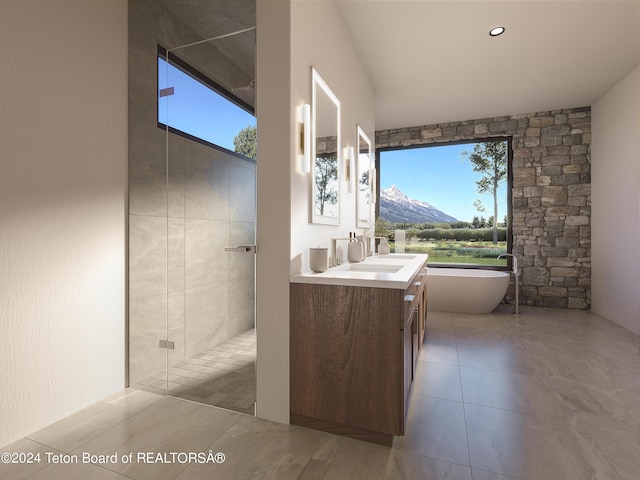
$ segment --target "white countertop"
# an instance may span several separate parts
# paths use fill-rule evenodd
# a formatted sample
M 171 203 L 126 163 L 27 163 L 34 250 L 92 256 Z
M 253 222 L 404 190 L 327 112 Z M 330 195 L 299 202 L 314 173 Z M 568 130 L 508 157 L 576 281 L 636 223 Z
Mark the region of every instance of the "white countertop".
M 388 254 L 386 255 L 375 255 L 367 257 L 365 261 L 356 263 L 347 263 L 329 269 L 323 273 L 305 272 L 290 276 L 290 283 L 301 283 L 368 287 L 401 289 L 405 289 L 409 287 L 412 278 L 417 273 L 428 258 L 428 254 Z

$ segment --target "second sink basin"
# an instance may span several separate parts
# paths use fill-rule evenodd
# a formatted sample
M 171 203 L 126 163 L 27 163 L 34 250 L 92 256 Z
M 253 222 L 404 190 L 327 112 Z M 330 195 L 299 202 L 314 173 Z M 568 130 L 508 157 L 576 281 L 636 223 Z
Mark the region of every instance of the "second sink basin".
M 347 270 L 356 271 L 369 272 L 373 272 L 396 273 L 405 266 L 403 265 L 383 264 L 357 263 L 352 263 L 348 266 Z

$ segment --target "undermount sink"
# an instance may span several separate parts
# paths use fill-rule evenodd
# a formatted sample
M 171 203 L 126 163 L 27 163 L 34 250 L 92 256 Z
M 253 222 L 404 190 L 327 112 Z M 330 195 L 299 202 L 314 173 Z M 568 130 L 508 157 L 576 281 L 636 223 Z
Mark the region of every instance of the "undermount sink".
M 372 272 L 395 273 L 399 271 L 399 270 L 403 268 L 403 265 L 378 264 L 358 263 L 352 263 L 348 266 L 347 270 L 355 271 L 368 272 Z

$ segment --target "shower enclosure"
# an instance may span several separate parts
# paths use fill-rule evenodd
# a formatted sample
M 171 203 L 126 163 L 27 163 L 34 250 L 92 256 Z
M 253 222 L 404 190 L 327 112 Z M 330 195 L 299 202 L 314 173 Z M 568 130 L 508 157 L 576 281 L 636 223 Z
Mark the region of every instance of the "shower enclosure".
M 255 47 L 255 29 L 245 28 L 239 32 L 186 43 L 181 46 L 160 45 L 156 53 L 157 89 L 153 81 L 154 112 L 158 114 L 149 128 L 149 97 L 147 93 L 131 101 L 130 122 L 129 265 L 129 383 L 131 387 L 201 402 L 251 414 L 255 413 L 255 253 L 228 249 L 240 245 L 255 245 L 256 195 L 256 161 L 243 153 L 236 153 L 233 140 L 238 138 L 238 128 L 256 128 L 253 113 L 253 67 Z M 203 97 L 195 92 L 202 87 L 214 91 L 220 98 Z M 142 82 L 129 89 L 135 94 Z

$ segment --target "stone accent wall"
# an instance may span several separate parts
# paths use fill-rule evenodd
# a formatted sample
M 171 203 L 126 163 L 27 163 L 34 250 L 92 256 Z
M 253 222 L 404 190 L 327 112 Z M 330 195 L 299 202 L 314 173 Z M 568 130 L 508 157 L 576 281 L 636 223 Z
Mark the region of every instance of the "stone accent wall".
M 591 107 L 584 107 L 414 127 L 376 131 L 376 148 L 422 145 L 509 136 L 513 138 L 513 184 L 512 195 L 513 253 L 517 257 L 520 270 L 520 303 L 529 305 L 586 309 L 590 307 L 591 265 L 591 202 L 590 169 Z M 510 302 L 514 292 L 511 287 L 506 299 Z

